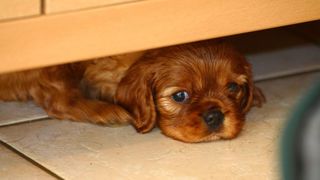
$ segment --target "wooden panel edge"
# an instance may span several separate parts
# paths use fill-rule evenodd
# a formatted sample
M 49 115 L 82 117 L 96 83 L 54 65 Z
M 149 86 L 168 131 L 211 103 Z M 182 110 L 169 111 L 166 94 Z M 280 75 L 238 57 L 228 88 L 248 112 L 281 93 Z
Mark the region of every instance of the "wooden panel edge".
M 320 3 L 316 0 L 295 1 L 289 0 L 279 0 L 275 1 L 265 0 L 246 0 L 236 1 L 228 0 L 224 1 L 212 0 L 153 0 L 140 2 L 76 12 L 52 15 L 10 22 L 0 23 L 0 57 L 1 61 L 0 72 L 6 72 L 58 64 L 96 57 L 135 51 L 212 38 L 264 29 L 320 19 Z

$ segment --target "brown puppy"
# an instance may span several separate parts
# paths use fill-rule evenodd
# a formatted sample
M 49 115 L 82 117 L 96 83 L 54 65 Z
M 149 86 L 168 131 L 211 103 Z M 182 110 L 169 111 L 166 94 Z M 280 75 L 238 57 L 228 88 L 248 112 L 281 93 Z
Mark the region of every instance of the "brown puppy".
M 0 100 L 33 100 L 39 105 L 44 108 L 51 117 L 79 121 L 86 121 L 100 124 L 111 125 L 115 123 L 131 123 L 139 133 L 146 133 L 153 129 L 157 124 L 165 135 L 186 142 L 199 142 L 220 139 L 228 139 L 236 137 L 241 130 L 245 119 L 245 115 L 253 105 L 260 106 L 266 100 L 260 90 L 254 86 L 250 66 L 241 54 L 225 43 L 216 41 L 208 41 L 169 47 L 148 52 L 141 57 L 139 53 L 131 57 L 117 56 L 101 59 L 63 65 L 21 72 L 0 75 Z

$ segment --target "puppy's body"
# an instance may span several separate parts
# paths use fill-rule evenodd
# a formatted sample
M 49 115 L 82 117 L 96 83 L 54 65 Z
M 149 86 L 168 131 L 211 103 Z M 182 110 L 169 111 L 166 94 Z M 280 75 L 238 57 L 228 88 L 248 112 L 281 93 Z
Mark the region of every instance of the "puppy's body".
M 0 100 L 7 101 L 22 101 L 33 100 L 40 106 L 52 117 L 59 119 L 67 119 L 77 121 L 85 121 L 100 124 L 111 125 L 117 123 L 125 123 L 131 119 L 130 115 L 123 109 L 117 105 L 113 104 L 112 100 L 118 84 L 128 68 L 143 54 L 139 53 L 134 53 L 129 55 L 124 55 L 68 64 L 55 66 L 0 75 Z
M 195 142 L 208 141 L 222 138 L 227 139 L 235 137 L 241 130 L 245 117 L 245 113 L 254 105 L 261 105 L 264 101 L 263 95 L 253 84 L 250 66 L 240 54 L 226 44 L 217 42 L 203 42 L 166 48 L 149 52 L 142 56 L 138 53 L 128 57 L 118 56 L 39 69 L 2 75 L 0 77 L 0 100 L 32 100 L 45 109 L 50 116 L 60 119 L 68 119 L 78 121 L 86 121 L 101 124 L 111 125 L 115 123 L 130 123 L 141 133 L 149 132 L 157 123 L 165 135 L 186 142 Z

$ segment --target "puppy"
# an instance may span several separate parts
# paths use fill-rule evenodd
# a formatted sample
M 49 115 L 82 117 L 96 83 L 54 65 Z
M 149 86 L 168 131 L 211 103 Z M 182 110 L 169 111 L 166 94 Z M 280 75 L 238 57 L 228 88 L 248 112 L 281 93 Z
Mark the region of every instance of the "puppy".
M 77 121 L 84 121 L 106 125 L 131 123 L 139 133 L 146 133 L 150 131 L 157 125 L 166 136 L 185 142 L 200 142 L 221 139 L 230 139 L 236 137 L 242 129 L 245 119 L 245 115 L 252 106 L 261 106 L 265 101 L 263 94 L 253 83 L 250 65 L 241 54 L 224 42 L 218 41 L 206 41 L 175 46 L 149 51 L 142 55 L 138 53 L 129 57 L 123 56 L 117 56 L 32 70 L 0 75 L 0 99 L 5 101 L 18 100 L 22 101 L 33 100 L 47 112 L 49 116 L 59 119 L 67 119 Z

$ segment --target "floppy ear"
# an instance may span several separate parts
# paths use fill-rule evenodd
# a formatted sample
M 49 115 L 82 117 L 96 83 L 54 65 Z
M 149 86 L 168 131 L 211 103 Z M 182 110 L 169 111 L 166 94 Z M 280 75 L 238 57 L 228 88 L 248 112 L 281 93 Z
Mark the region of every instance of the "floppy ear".
M 243 86 L 243 90 L 244 94 L 241 101 L 240 105 L 243 111 L 243 112 L 247 112 L 251 109 L 250 108 L 254 106 L 261 107 L 263 103 L 267 102 L 266 101 L 265 97 L 260 89 L 261 88 L 256 87 L 253 82 L 248 82 L 250 83 L 245 83 Z
M 255 106 L 259 107 L 263 106 L 261 105 L 266 102 L 265 96 L 263 94 L 261 90 L 257 87 L 254 84 L 251 70 L 251 66 L 252 65 L 248 64 L 244 66 L 245 71 L 247 75 L 246 78 L 246 83 L 242 86 L 244 94 L 241 101 L 240 105 L 243 112 L 245 113 L 249 111 L 251 107 Z
M 242 89 L 243 95 L 240 102 L 240 106 L 243 112 L 247 112 L 250 108 L 252 103 L 252 97 L 251 88 L 250 88 L 248 83 L 244 83 L 246 84 L 242 85 Z
M 252 106 L 261 107 L 264 102 L 265 104 L 266 100 L 266 99 L 263 93 L 260 88 L 259 88 L 255 86 L 254 85 L 253 96 L 253 101 Z
M 143 133 L 149 132 L 155 125 L 156 119 L 156 113 L 154 100 L 153 95 L 153 81 L 154 81 L 153 77 L 154 75 L 151 67 L 144 64 L 138 63 L 132 65 L 127 72 L 124 78 L 120 81 L 116 92 L 115 99 L 116 103 L 120 105 L 126 109 L 133 117 L 131 124 L 135 127 L 138 132 Z

